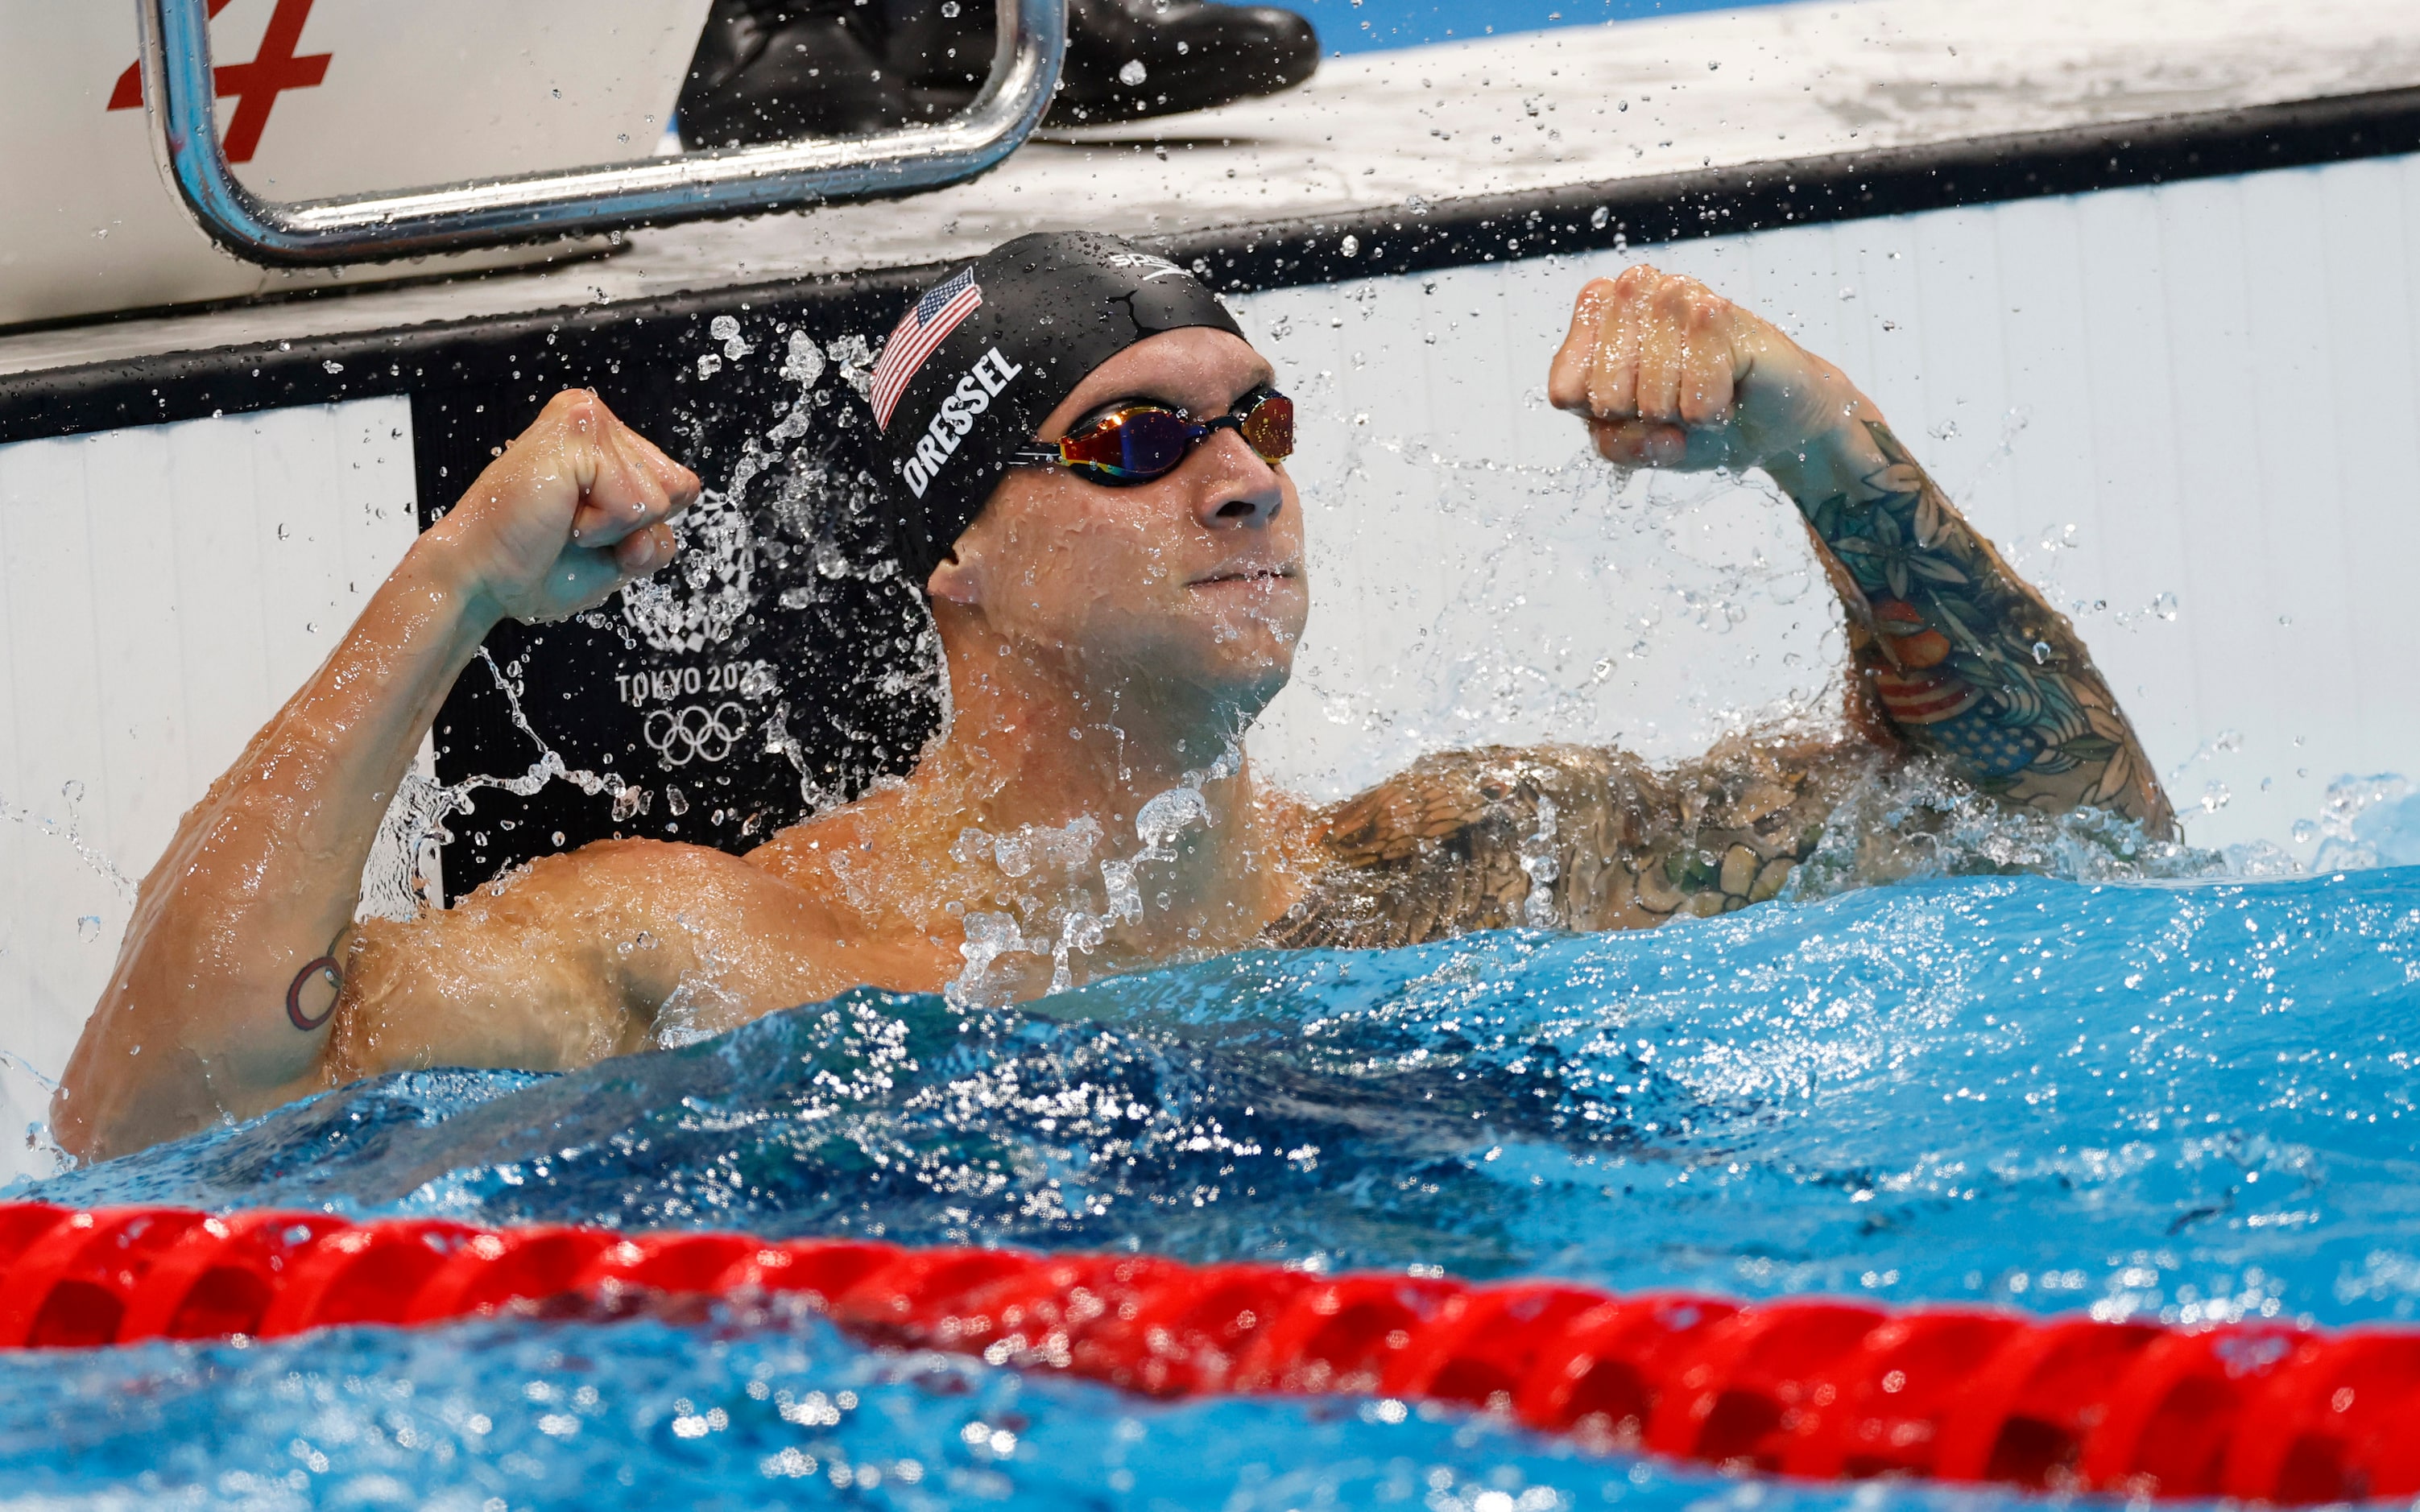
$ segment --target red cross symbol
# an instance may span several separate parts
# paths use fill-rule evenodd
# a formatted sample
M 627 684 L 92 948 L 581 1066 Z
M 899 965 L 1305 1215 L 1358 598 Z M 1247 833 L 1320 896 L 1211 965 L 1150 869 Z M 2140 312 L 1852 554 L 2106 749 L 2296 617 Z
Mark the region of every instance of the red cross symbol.
M 332 54 L 297 55 L 295 51 L 314 0 L 278 0 L 257 55 L 251 62 L 218 66 L 215 70 L 215 93 L 221 98 L 235 96 L 239 102 L 224 138 L 225 152 L 229 162 L 246 162 L 255 155 L 276 96 L 284 90 L 318 86 L 323 81 Z M 117 81 L 106 109 L 113 111 L 141 106 L 140 65 L 131 65 Z M 209 0 L 209 16 L 214 18 L 233 0 Z

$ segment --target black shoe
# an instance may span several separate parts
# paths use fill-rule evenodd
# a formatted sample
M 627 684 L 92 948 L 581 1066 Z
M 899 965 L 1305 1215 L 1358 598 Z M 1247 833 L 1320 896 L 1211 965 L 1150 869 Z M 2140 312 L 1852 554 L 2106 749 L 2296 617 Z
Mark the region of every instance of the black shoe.
M 677 126 L 684 148 L 758 145 L 799 138 L 862 135 L 905 125 L 912 114 L 905 81 L 885 61 L 874 7 L 856 0 L 716 0 L 677 105 Z
M 1268 6 L 1235 6 L 1199 0 L 1069 0 L 1069 46 L 1058 94 L 1047 122 L 1055 126 L 1142 118 L 1202 109 L 1281 91 L 1310 79 L 1318 64 L 1318 39 L 1309 20 L 1293 12 Z
M 1069 45 L 1047 125 L 1060 126 L 1171 115 L 1277 92 L 1309 79 L 1318 64 L 1318 40 L 1309 21 L 1292 12 L 1269 7 L 1242 7 L 1194 0 L 1068 0 Z M 907 85 L 912 107 L 925 119 L 942 119 L 967 107 L 988 73 L 995 38 L 995 0 L 882 0 L 887 39 L 885 55 Z

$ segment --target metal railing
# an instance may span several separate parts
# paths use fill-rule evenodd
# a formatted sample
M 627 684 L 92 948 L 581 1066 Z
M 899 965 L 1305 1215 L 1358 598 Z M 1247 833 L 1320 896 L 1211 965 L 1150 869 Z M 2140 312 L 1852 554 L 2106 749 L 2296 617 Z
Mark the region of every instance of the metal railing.
M 233 177 L 218 132 L 206 0 L 140 0 L 144 88 L 161 167 L 205 232 L 240 257 L 268 265 L 319 266 L 425 255 L 907 193 L 964 181 L 996 165 L 1030 135 L 1051 100 L 1066 41 L 1064 0 L 1002 0 L 993 69 L 967 111 L 943 123 L 859 138 L 809 140 L 418 189 L 287 202 L 264 199 Z

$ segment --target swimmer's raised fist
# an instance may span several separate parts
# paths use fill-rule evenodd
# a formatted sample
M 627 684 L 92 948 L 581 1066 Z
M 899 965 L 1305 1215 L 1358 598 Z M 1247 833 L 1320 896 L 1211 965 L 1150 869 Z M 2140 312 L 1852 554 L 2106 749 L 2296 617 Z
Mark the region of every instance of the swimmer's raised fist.
M 596 605 L 631 578 L 651 573 L 671 560 L 676 548 L 669 521 L 695 501 L 701 486 L 694 474 L 619 421 L 592 391 L 564 391 L 480 475 L 452 510 L 423 537 L 423 548 L 441 553 L 463 589 L 503 616 L 534 623 L 557 620 Z
M 1746 468 L 1782 461 L 1855 416 L 1862 402 L 1849 380 L 1765 321 L 1695 281 L 1641 264 L 1610 280 L 1593 280 L 1579 292 L 1567 337 L 1552 362 L 1547 393 L 1555 407 L 1585 416 L 1600 455 L 1620 465 L 1682 469 Z

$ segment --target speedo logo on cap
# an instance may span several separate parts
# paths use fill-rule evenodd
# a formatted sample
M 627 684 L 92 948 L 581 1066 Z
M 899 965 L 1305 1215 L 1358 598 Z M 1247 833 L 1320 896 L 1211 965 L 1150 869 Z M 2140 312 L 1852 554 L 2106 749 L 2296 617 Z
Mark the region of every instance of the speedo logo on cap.
M 889 339 L 872 374 L 869 393 L 878 429 L 884 430 L 902 393 L 924 362 L 954 328 L 982 304 L 982 292 L 970 268 L 924 293 L 904 316 Z
M 980 357 L 943 399 L 901 470 L 912 496 L 921 498 L 958 447 L 960 439 L 970 431 L 975 420 L 1024 368 L 1010 363 L 996 346 Z
M 1103 260 L 1109 267 L 1128 271 L 1142 270 L 1146 273 L 1141 282 L 1148 283 L 1170 277 L 1191 277 L 1169 259 L 1148 254 L 1136 252 L 1120 252 L 1108 255 Z

